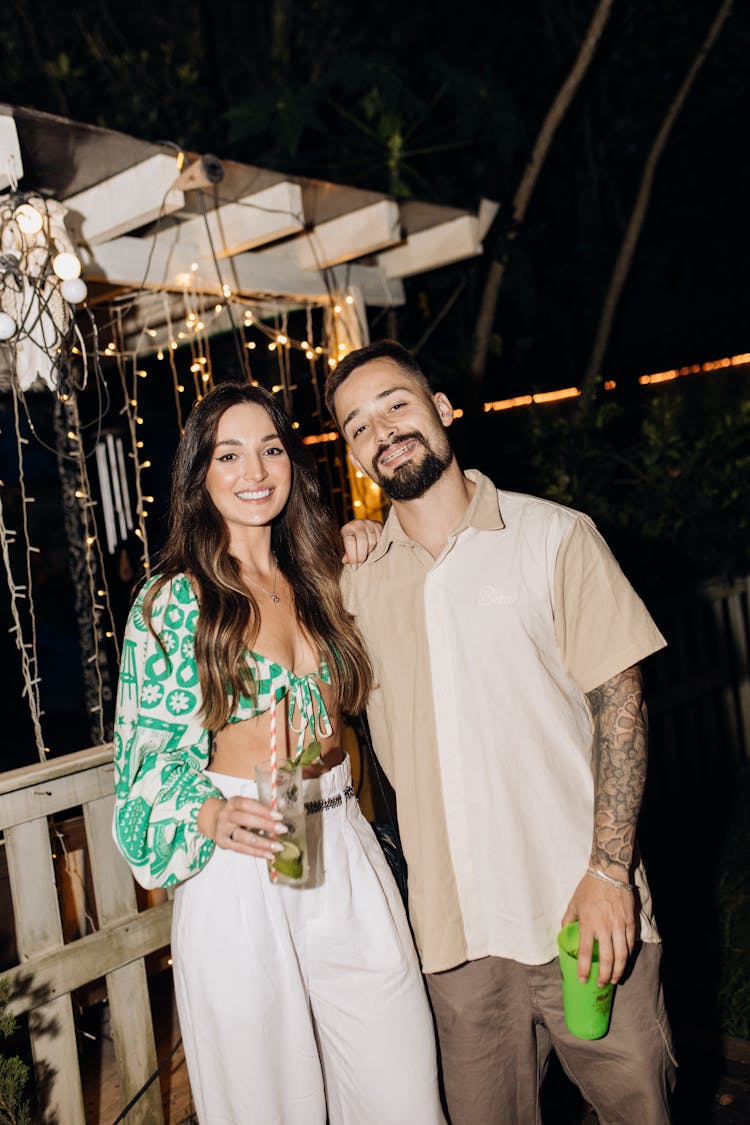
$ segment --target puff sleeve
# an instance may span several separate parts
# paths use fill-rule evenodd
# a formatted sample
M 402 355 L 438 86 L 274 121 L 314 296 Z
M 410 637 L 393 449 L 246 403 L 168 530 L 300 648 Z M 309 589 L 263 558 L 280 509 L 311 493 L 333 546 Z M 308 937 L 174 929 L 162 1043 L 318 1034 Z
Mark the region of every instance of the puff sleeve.
M 123 643 L 115 718 L 115 806 L 113 835 L 118 848 L 130 866 L 137 881 L 146 888 L 167 887 L 182 881 L 199 871 L 212 855 L 215 844 L 197 828 L 197 815 L 206 798 L 223 796 L 205 775 L 210 753 L 210 732 L 203 727 L 199 716 L 202 700 L 194 651 L 194 634 L 199 605 L 187 577 L 179 575 L 162 588 L 153 606 L 152 627 L 160 637 L 164 650 L 143 619 L 142 601 L 154 578 L 144 586 L 130 610 Z

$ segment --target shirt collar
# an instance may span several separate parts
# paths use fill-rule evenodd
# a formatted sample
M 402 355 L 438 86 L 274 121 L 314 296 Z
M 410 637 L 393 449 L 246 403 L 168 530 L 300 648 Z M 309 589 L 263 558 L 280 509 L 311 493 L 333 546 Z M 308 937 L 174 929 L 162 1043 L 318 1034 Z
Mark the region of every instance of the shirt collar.
M 464 475 L 477 486 L 463 517 L 453 534 L 457 535 L 469 527 L 479 530 L 502 530 L 505 526 L 499 508 L 497 489 L 490 479 L 477 470 L 469 469 L 464 471 Z M 391 506 L 379 541 L 368 557 L 367 563 L 375 562 L 384 556 L 393 544 L 413 545 L 413 541 L 407 535 L 400 524 L 395 508 Z

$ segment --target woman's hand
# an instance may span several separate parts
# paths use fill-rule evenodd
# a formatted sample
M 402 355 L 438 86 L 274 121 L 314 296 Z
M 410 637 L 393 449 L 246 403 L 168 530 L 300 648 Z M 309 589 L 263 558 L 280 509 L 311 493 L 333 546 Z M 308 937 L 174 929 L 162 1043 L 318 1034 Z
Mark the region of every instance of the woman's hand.
M 212 797 L 205 801 L 198 814 L 197 826 L 203 834 L 216 842 L 218 846 L 263 859 L 272 860 L 282 847 L 277 838 L 288 830 L 282 822 L 282 814 L 269 808 L 254 798 L 233 796 L 227 799 Z
M 346 564 L 358 565 L 364 562 L 379 540 L 383 527 L 381 523 L 367 519 L 354 519 L 343 526 L 340 531 L 344 553 L 342 561 Z

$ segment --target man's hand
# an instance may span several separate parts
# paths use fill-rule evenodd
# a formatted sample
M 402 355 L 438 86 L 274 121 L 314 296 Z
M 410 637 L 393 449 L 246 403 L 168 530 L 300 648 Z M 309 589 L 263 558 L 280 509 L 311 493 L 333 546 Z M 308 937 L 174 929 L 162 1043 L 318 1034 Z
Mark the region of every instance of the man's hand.
M 577 886 L 562 920 L 562 926 L 577 920 L 579 924 L 578 976 L 583 982 L 589 977 L 594 939 L 598 940 L 599 954 L 599 969 L 596 983 L 601 986 L 609 982 L 618 983 L 625 969 L 628 958 L 633 951 L 636 935 L 635 897 L 632 892 L 612 886 L 587 873 Z M 607 872 L 624 882 L 628 880 L 628 872 L 619 867 Z
M 340 531 L 344 552 L 342 561 L 346 564 L 359 565 L 365 561 L 377 543 L 382 532 L 382 524 L 368 519 L 355 519 L 344 525 Z

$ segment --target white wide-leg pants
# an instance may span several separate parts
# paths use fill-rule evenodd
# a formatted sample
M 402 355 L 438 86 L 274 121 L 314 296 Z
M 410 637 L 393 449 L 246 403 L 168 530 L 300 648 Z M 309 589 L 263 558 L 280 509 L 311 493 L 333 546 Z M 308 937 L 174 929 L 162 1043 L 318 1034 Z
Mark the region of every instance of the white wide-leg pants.
M 399 894 L 380 848 L 353 795 L 348 760 L 320 778 L 305 782 L 305 801 L 320 810 L 307 813 L 307 828 L 311 878 L 305 889 L 270 883 L 266 862 L 218 847 L 204 869 L 176 889 L 172 941 L 176 999 L 195 1108 L 201 1125 L 421 1125 L 437 1125 L 444 1121 L 439 1103 L 433 1026 L 423 981 Z M 212 781 L 227 795 L 257 796 L 255 782 L 212 773 Z

